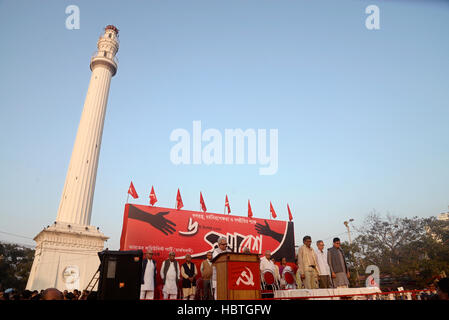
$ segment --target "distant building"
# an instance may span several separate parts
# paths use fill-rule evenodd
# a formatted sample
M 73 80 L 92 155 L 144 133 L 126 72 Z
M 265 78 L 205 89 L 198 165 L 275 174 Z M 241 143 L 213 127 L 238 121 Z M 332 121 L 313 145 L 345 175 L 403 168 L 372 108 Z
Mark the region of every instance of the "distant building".
M 436 218 L 439 220 L 444 221 L 449 221 L 449 212 L 445 213 L 438 214 L 440 215 Z

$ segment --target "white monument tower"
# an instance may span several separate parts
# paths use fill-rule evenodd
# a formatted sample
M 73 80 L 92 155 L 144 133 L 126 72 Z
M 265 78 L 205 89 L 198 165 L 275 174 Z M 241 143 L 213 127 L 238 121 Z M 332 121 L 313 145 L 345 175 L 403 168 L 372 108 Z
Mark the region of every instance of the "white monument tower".
M 117 73 L 117 62 L 115 56 L 119 48 L 118 35 L 118 29 L 114 26 L 108 24 L 97 42 L 98 50 L 92 58 L 90 64 L 92 72 L 89 86 L 74 145 L 56 220 L 53 225 L 43 229 L 34 239 L 37 243 L 34 260 L 26 288 L 33 291 L 53 287 L 63 290 L 85 289 L 88 283 L 97 270 L 99 265 L 98 252 L 103 250 L 105 241 L 109 238 L 101 233 L 96 227 L 90 225 L 92 207 L 101 142 L 109 90 L 111 78 Z

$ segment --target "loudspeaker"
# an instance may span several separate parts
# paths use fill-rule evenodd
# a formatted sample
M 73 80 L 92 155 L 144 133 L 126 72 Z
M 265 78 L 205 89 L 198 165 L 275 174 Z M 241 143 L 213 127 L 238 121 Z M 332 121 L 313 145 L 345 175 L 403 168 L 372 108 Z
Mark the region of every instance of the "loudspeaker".
M 106 250 L 98 253 L 101 262 L 99 268 L 100 272 L 98 288 L 98 300 L 139 300 L 141 283 L 142 263 L 143 254 L 142 250 L 130 251 L 112 251 Z

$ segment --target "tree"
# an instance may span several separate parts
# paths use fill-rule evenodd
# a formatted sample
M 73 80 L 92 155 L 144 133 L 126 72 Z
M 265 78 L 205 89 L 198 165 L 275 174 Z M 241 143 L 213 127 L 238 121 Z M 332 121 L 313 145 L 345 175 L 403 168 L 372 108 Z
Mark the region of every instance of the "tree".
M 368 265 L 374 265 L 378 266 L 382 275 L 388 275 L 397 279 L 403 278 L 415 281 L 418 286 L 424 286 L 436 275 L 444 271 L 449 272 L 449 222 L 438 220 L 434 218 L 401 218 L 390 215 L 383 219 L 377 212 L 372 212 L 367 216 L 362 227 L 355 230 L 360 233 L 351 246 L 352 258 L 352 263 L 363 272 Z
M 0 285 L 3 289 L 14 288 L 20 291 L 25 289 L 33 261 L 34 257 L 34 250 L 15 244 L 9 244 L 0 242 Z
M 360 253 L 360 249 L 359 245 L 355 242 L 351 243 L 351 245 L 346 241 L 340 244 L 343 251 L 350 273 L 350 279 L 349 279 L 351 287 L 359 287 L 364 285 L 360 283 L 359 276 L 361 274 L 363 274 L 365 269 L 363 260 L 361 260 Z

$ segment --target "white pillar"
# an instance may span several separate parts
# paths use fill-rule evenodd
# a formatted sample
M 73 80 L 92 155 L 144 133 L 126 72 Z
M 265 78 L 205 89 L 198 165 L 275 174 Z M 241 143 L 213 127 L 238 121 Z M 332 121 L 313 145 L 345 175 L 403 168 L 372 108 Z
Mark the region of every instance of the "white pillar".
M 109 25 L 97 43 L 98 50 L 91 60 L 90 67 L 92 71 L 90 82 L 73 149 L 63 191 L 61 198 L 56 221 L 64 222 L 86 226 L 90 224 L 92 207 L 101 142 L 111 77 L 115 75 L 117 68 L 115 55 L 119 48 L 118 37 L 118 29 Z
M 108 238 L 100 232 L 98 228 L 90 226 L 91 214 L 101 141 L 111 78 L 117 72 L 117 64 L 115 56 L 119 47 L 117 27 L 108 25 L 97 43 L 98 50 L 91 60 L 90 65 L 92 72 L 89 86 L 75 141 L 56 220 L 52 225 L 42 230 L 34 239 L 36 243 L 35 255 L 27 285 L 27 290 L 38 290 L 53 287 L 61 290 L 85 289 L 90 280 L 97 270 L 100 263 L 97 253 L 104 249 L 104 243 Z

